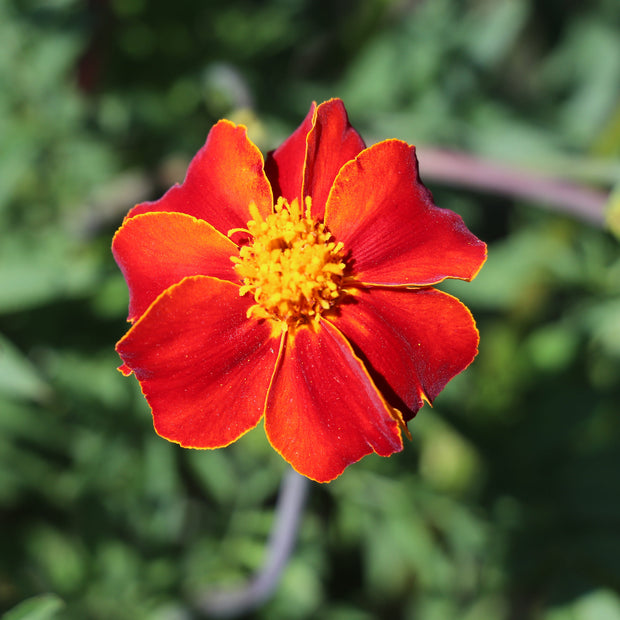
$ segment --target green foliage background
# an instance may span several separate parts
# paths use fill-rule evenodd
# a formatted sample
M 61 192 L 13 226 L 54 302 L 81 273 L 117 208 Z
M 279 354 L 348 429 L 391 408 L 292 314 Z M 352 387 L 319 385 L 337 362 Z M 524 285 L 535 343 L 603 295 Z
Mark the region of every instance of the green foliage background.
M 417 0 L 209 0 L 89 0 L 4 0 L 0 5 L 0 608 L 11 619 L 183 620 L 198 617 L 191 603 L 202 590 L 233 584 L 260 566 L 285 463 L 270 449 L 260 428 L 222 452 L 185 451 L 157 437 L 136 383 L 118 374 L 114 343 L 125 331 L 127 291 L 109 251 L 111 237 L 128 208 L 183 178 L 185 166 L 220 116 L 243 122 L 264 151 L 277 145 L 302 119 L 311 101 L 342 96 L 352 121 L 369 143 L 389 137 L 469 151 L 492 159 L 610 188 L 620 176 L 620 13 L 616 0 Z M 438 204 L 461 212 L 471 229 L 491 245 L 488 263 L 474 283 L 445 285 L 472 308 L 482 334 L 478 360 L 410 424 L 414 441 L 390 460 L 369 456 L 329 486 L 313 485 L 297 548 L 275 597 L 255 614 L 255 618 L 359 620 L 388 617 L 421 620 L 620 620 L 620 261 L 618 243 L 608 233 L 530 204 L 430 184 Z

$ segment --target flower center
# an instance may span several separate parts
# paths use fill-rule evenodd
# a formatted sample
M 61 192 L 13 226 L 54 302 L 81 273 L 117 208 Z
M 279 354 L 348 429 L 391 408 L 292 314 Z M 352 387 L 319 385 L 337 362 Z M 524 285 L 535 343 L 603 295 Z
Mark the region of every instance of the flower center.
M 256 303 L 248 311 L 248 317 L 275 319 L 281 322 L 282 331 L 303 324 L 317 325 L 321 314 L 336 304 L 340 295 L 345 265 L 343 258 L 343 244 L 334 242 L 322 222 L 316 221 L 311 217 L 311 199 L 306 197 L 305 210 L 301 209 L 296 199 L 289 204 L 282 196 L 277 201 L 273 212 L 263 219 L 254 203 L 249 208 L 252 219 L 248 222 L 247 230 L 254 240 L 241 248 L 238 257 L 230 257 L 243 283 L 239 295 L 252 294 Z M 229 236 L 235 231 L 229 231 Z

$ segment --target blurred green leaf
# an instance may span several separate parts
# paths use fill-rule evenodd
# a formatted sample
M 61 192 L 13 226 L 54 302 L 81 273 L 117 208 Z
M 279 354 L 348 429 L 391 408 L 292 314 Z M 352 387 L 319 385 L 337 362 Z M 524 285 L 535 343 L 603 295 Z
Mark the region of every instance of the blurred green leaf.
M 620 620 L 620 597 L 613 591 L 600 589 L 587 594 L 581 597 L 574 602 L 552 611 L 544 616 L 544 620 Z
M 38 238 L 31 239 L 3 237 L 0 249 L 0 281 L 2 285 L 0 292 L 0 313 L 16 312 L 57 300 L 84 294 L 92 289 L 98 278 L 100 268 L 97 261 L 97 257 L 89 248 L 68 242 L 61 234 L 55 233 Z
M 36 400 L 43 400 L 51 394 L 50 388 L 35 366 L 5 338 L 0 335 L 0 392 L 14 398 L 24 398 Z
M 530 7 L 528 3 L 517 0 L 500 0 L 499 2 L 489 3 L 482 3 L 470 14 L 469 18 L 463 25 L 463 31 L 467 35 L 466 44 L 475 60 L 484 65 L 499 65 L 513 47 L 529 16 Z
M 60 598 L 53 594 L 43 594 L 24 601 L 2 616 L 4 620 L 52 620 L 59 617 L 58 614 L 64 606 L 64 602 Z

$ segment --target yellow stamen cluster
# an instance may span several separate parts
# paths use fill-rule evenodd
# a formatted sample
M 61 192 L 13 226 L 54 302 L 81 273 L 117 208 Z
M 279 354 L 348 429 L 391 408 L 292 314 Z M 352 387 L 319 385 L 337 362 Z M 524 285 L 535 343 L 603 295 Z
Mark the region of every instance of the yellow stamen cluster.
M 239 255 L 231 258 L 243 283 L 239 295 L 252 294 L 256 303 L 248 310 L 248 317 L 279 320 L 282 330 L 294 328 L 301 324 L 316 325 L 322 313 L 332 307 L 338 300 L 345 267 L 343 260 L 343 244 L 334 242 L 323 224 L 311 218 L 311 198 L 306 198 L 305 209 L 301 209 L 296 199 L 290 204 L 283 198 L 279 198 L 272 213 L 263 219 L 256 206 L 252 203 L 249 208 L 252 219 L 248 223 L 247 231 L 253 239 L 248 245 L 241 247 Z

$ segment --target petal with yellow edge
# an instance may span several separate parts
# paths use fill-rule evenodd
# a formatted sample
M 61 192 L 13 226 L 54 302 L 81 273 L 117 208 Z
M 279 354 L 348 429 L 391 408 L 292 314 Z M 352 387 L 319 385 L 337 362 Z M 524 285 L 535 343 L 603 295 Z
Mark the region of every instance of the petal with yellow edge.
M 390 404 L 400 410 L 406 420 L 413 418 L 425 400 L 431 403 L 449 381 L 468 366 L 476 356 L 479 338 L 473 317 L 467 308 L 456 298 L 435 289 L 406 290 L 369 288 L 357 292 L 339 307 L 339 313 L 328 319 L 343 333 L 366 364 L 375 382 Z
M 279 351 L 280 339 L 271 337 L 271 328 L 267 323 L 248 319 L 246 315 L 250 301 L 239 295 L 239 287 L 231 283 L 204 276 L 193 276 L 186 279 L 165 291 L 119 342 L 116 348 L 126 367 L 133 371 L 152 410 L 155 429 L 160 436 L 186 447 L 213 448 L 226 446 L 255 426 L 262 417 L 266 393 Z
M 273 189 L 274 198 L 282 197 L 289 203 L 301 199 L 304 166 L 306 154 L 306 142 L 307 136 L 312 127 L 313 119 L 317 104 L 313 103 L 306 117 L 294 132 L 276 149 L 267 154 L 265 165 L 265 171 Z
M 225 235 L 232 229 L 245 227 L 248 220 L 248 207 L 251 202 L 255 203 L 261 213 L 266 216 L 271 210 L 273 200 L 269 183 L 263 169 L 263 159 L 259 150 L 249 139 L 244 126 L 238 126 L 226 120 L 221 120 L 210 131 L 205 144 L 191 161 L 184 182 L 169 189 L 162 198 L 156 201 L 139 204 L 130 211 L 127 217 L 132 217 L 141 213 L 157 211 L 168 211 L 185 213 L 208 222 Z
M 169 212 L 155 212 L 138 215 L 125 221 L 114 237 L 112 245 L 113 254 L 126 280 L 129 290 L 129 320 L 133 321 L 141 316 L 152 302 L 165 290 L 188 276 L 204 275 L 237 282 L 238 278 L 229 257 L 238 252 L 237 246 L 229 239 L 206 222 L 185 214 Z
M 312 199 L 312 214 L 315 219 L 323 219 L 327 197 L 335 179 L 342 166 L 348 161 L 354 159 L 365 147 L 365 143 L 359 134 L 350 124 L 346 110 L 342 101 L 338 99 L 333 99 L 321 104 L 317 107 L 312 128 L 307 137 L 307 150 L 304 170 L 303 189 L 304 198 L 309 195 Z
M 419 180 L 415 148 L 399 140 L 388 140 L 367 148 L 354 160 L 344 165 L 336 179 L 326 205 L 325 223 L 336 240 L 343 243 L 348 251 L 355 279 L 366 284 L 402 286 L 434 284 L 448 278 L 473 279 L 486 259 L 486 245 L 467 229 L 461 217 L 453 212 L 435 206 L 430 193 Z
M 358 357 L 341 333 L 330 324 L 323 321 L 316 332 L 309 328 L 301 328 L 293 336 L 289 336 L 269 390 L 265 414 L 265 429 L 272 446 L 300 473 L 319 482 L 326 482 L 340 475 L 345 468 L 373 451 L 382 456 L 388 456 L 401 450 L 403 446 L 398 423 Z

